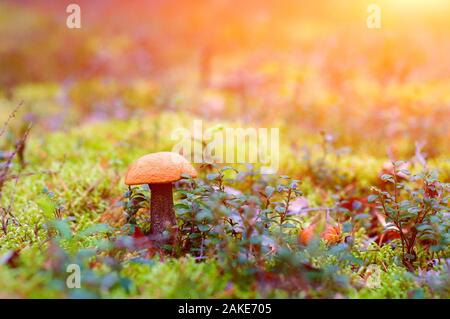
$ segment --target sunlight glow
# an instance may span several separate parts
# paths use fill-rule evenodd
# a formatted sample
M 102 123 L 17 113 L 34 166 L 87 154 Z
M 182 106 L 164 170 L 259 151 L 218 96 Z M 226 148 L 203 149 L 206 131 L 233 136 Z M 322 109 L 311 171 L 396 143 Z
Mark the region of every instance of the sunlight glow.
M 386 5 L 391 7 L 396 10 L 402 10 L 406 12 L 416 11 L 417 12 L 435 12 L 449 7 L 449 0 L 390 0 L 388 1 L 384 1 Z

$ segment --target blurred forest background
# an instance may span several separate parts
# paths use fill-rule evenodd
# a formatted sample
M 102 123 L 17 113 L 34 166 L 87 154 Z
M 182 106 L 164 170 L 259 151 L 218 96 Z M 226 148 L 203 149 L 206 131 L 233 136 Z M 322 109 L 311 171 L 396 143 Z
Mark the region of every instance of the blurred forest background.
M 381 156 L 401 157 L 414 154 L 415 142 L 423 142 L 426 153 L 432 158 L 448 151 L 450 108 L 450 22 L 450 3 L 442 0 L 420 1 L 377 1 L 382 10 L 382 25 L 380 29 L 368 29 L 366 25 L 368 1 L 253 1 L 196 0 L 178 1 L 77 1 L 81 8 L 82 29 L 66 28 L 66 7 L 71 1 L 39 1 L 0 1 L 0 94 L 1 120 L 16 103 L 23 101 L 44 128 L 52 130 L 113 117 L 124 118 L 163 111 L 182 111 L 207 119 L 235 120 L 244 119 L 260 126 L 278 124 L 289 128 L 287 135 L 315 138 L 322 129 L 332 133 L 337 145 L 351 145 L 353 150 Z

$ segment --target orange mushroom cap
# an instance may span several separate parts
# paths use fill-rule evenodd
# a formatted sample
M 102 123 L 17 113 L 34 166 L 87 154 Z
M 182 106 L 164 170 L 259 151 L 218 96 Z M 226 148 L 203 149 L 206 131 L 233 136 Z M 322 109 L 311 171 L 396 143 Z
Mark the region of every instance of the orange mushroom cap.
M 197 177 L 197 173 L 193 166 L 182 156 L 176 153 L 168 152 L 159 152 L 146 155 L 138 159 L 130 165 L 125 178 L 125 184 L 130 185 L 153 184 L 174 182 L 179 180 L 182 178 L 182 174 L 187 174 L 193 177 Z

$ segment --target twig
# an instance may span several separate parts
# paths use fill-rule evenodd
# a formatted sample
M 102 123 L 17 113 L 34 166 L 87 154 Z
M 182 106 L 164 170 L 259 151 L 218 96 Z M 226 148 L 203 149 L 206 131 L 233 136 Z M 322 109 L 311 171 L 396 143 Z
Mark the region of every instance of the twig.
M 8 180 L 15 179 L 19 177 L 26 177 L 43 174 L 46 175 L 52 175 L 57 173 L 56 171 L 46 170 L 45 171 L 33 172 L 24 173 L 16 175 L 10 175 L 5 179 Z
M 26 139 L 27 139 L 32 127 L 32 124 L 30 124 L 27 129 L 24 133 L 20 140 L 16 145 L 15 149 L 14 150 L 8 158 L 6 162 L 2 172 L 0 174 L 0 201 L 1 199 L 2 193 L 2 189 L 4 185 L 8 178 L 8 174 L 13 160 L 17 153 L 19 148 L 25 143 Z
M 10 114 L 7 119 L 4 123 L 3 126 L 0 131 L 0 136 L 1 136 L 5 133 L 10 121 L 14 118 L 15 118 L 15 116 L 18 111 L 22 106 L 23 105 L 23 101 L 22 100 Z
M 334 206 L 332 207 L 321 207 L 303 208 L 299 209 L 299 211 L 297 212 L 289 212 L 288 215 L 299 215 L 303 213 L 318 211 L 323 211 L 328 212 L 333 211 L 338 207 Z

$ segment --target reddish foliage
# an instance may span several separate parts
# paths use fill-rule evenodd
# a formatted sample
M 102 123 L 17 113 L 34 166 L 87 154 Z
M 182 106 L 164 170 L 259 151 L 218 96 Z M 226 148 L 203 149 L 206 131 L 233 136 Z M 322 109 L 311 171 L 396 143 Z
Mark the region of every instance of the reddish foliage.
M 2 256 L 0 256 L 0 265 L 4 264 L 10 266 L 8 267 L 14 268 L 18 267 L 19 257 L 20 250 L 13 250 L 8 252 Z
M 133 236 L 132 234 L 133 239 L 138 239 L 145 238 L 146 236 L 139 227 L 136 226 L 134 230 Z
M 309 244 L 313 237 L 315 232 L 316 224 L 311 224 L 311 225 L 304 229 L 300 231 L 299 235 L 299 239 L 298 237 L 300 243 L 305 246 Z
M 327 225 L 324 231 L 320 235 L 321 238 L 325 240 L 329 244 L 335 244 L 340 242 L 342 236 L 342 232 L 339 226 Z M 318 224 L 314 223 L 309 226 L 300 232 L 298 238 L 299 242 L 303 245 L 308 245 L 311 241 L 315 233 L 316 233 L 317 225 Z
M 331 244 L 335 244 L 340 242 L 342 233 L 340 228 L 339 226 L 335 226 L 327 225 L 327 226 L 324 232 L 322 232 L 321 237 L 323 239 L 328 243 Z
M 376 241 L 380 246 L 389 242 L 395 239 L 400 239 L 400 235 L 398 231 L 394 230 L 388 230 L 382 233 L 377 236 Z
M 438 183 L 440 182 L 435 181 L 435 182 L 428 184 L 427 182 L 425 185 L 425 193 L 427 197 L 432 198 L 436 198 L 440 196 L 439 191 L 438 189 L 440 184 Z
M 348 210 L 351 212 L 351 216 L 354 216 L 358 214 L 368 213 L 370 216 L 370 224 L 367 228 L 369 237 L 373 237 L 379 235 L 383 229 L 377 216 L 376 211 L 376 205 L 373 203 L 369 203 L 367 197 L 351 197 L 345 198 L 341 197 L 339 204 L 340 207 Z

